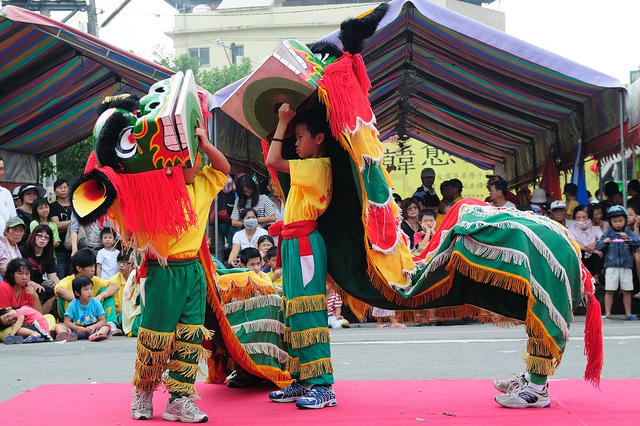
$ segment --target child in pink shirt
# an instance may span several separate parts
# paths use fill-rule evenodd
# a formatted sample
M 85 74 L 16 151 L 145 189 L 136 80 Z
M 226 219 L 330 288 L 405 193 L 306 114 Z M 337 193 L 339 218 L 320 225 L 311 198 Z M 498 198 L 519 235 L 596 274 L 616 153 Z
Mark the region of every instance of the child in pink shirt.
M 10 308 L 0 308 L 0 326 L 5 327 L 12 327 L 10 334 L 4 337 L 4 343 L 9 344 L 30 343 L 34 342 L 53 341 L 49 333 L 49 326 L 48 322 L 41 313 L 28 306 L 23 306 L 17 309 Z

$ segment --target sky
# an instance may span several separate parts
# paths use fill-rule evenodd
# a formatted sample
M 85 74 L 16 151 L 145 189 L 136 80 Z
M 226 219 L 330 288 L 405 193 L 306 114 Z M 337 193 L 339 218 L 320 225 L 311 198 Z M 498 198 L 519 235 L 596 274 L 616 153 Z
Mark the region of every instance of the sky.
M 640 33 L 637 22 L 640 15 L 640 0 L 497 0 L 488 7 L 505 12 L 507 33 L 537 46 L 614 77 L 624 84 L 629 83 L 629 72 L 640 67 Z M 158 44 L 164 46 L 165 53 L 173 53 L 173 41 L 163 33 L 172 30 L 174 25 L 174 9 L 163 0 L 154 0 L 154 9 L 149 8 L 150 0 L 132 0 L 108 26 L 99 30 L 102 39 L 151 60 L 153 51 Z M 97 17 L 100 25 L 122 1 L 97 0 L 97 8 L 104 12 Z M 77 15 L 66 24 L 77 27 L 79 21 L 86 21 L 86 15 Z M 54 19 L 62 19 L 54 14 Z

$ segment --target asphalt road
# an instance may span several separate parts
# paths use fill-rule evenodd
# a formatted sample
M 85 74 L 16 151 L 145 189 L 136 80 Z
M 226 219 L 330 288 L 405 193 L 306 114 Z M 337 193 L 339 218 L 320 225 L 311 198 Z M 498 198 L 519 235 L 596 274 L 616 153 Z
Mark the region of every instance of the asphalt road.
M 407 327 L 403 329 L 377 329 L 374 322 L 362 325 L 356 324 L 350 329 L 331 330 L 332 352 L 336 380 L 374 380 L 415 379 L 424 380 L 450 378 L 491 379 L 510 376 L 524 370 L 521 353 L 526 347 L 526 335 L 523 327 L 504 329 L 488 324 L 473 323 L 465 325 Z M 115 383 L 130 382 L 133 372 L 136 342 L 133 338 L 115 337 L 103 342 L 46 343 L 13 345 L 0 344 L 0 402 L 43 384 L 70 383 Z M 602 379 L 639 378 L 640 374 L 635 359 L 640 351 L 640 321 L 632 322 L 616 320 L 606 322 L 603 326 L 605 357 Z M 582 378 L 586 362 L 583 349 L 584 316 L 578 316 L 572 327 L 571 337 L 561 365 L 553 378 Z

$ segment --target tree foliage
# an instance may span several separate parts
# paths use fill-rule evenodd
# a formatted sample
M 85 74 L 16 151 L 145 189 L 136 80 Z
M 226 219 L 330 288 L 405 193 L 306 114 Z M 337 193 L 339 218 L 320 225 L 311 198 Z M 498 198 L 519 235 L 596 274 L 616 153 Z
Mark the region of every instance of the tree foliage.
M 87 160 L 93 148 L 91 137 L 88 137 L 57 154 L 57 177 L 66 179 L 70 182 L 72 182 L 83 174 Z

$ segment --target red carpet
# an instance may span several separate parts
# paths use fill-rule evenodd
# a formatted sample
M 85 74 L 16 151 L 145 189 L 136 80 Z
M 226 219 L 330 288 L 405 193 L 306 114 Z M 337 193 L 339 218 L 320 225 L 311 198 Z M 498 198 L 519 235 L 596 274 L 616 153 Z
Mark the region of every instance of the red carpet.
M 377 381 L 338 381 L 335 386 L 339 406 L 317 410 L 299 410 L 292 404 L 278 404 L 270 402 L 267 397 L 269 388 L 231 389 L 221 385 L 210 385 L 200 382 L 196 385 L 202 400 L 198 402 L 199 407 L 209 415 L 209 423 L 239 425 L 281 424 L 290 423 L 327 425 L 336 423 L 345 424 L 393 425 L 418 423 L 516 425 L 530 424 L 549 425 L 625 425 L 638 424 L 637 391 L 640 387 L 640 379 L 614 380 L 602 380 L 600 392 L 586 382 L 572 379 L 552 381 L 550 385 L 551 408 L 515 410 L 500 407 L 492 400 L 496 393 L 490 380 Z M 158 423 L 168 424 L 160 419 L 168 394 L 156 392 L 154 400 L 154 419 L 145 422 L 133 421 L 129 414 L 131 384 L 81 384 L 77 385 L 43 385 L 0 404 L 0 411 L 4 423 L 22 425 L 152 425 Z

